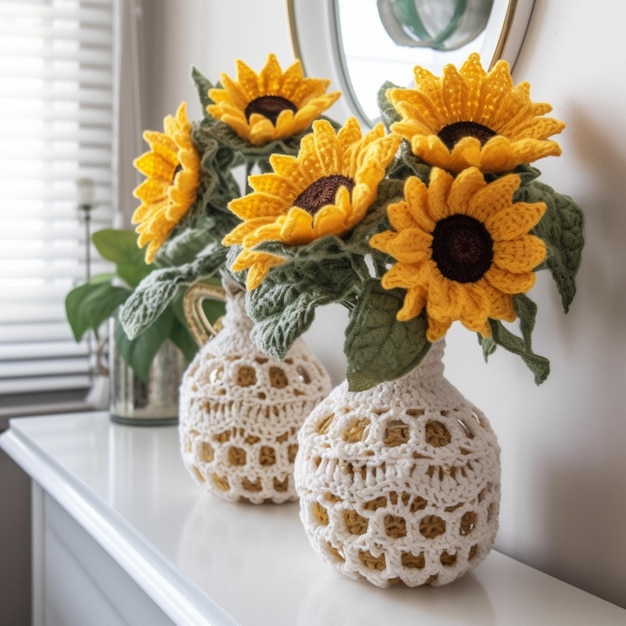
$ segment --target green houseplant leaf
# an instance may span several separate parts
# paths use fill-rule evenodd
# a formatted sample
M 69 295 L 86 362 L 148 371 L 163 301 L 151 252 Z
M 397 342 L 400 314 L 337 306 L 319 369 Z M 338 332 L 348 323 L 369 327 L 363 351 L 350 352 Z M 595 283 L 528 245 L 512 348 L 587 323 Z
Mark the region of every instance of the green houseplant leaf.
M 167 309 L 151 326 L 134 340 L 128 338 L 117 318 L 115 323 L 114 338 L 116 346 L 125 361 L 142 381 L 147 382 L 151 366 L 155 356 L 164 343 L 170 336 L 175 319 L 172 309 Z
M 115 328 L 112 339 L 125 361 L 142 380 L 146 380 L 154 357 L 165 341 L 169 339 L 180 348 L 187 360 L 191 360 L 197 351 L 197 346 L 188 329 L 182 308 L 182 295 L 174 289 L 163 305 L 153 312 L 149 322 L 133 338 L 127 335 L 119 319 L 123 306 L 137 293 L 152 274 L 158 271 L 154 266 L 145 264 L 144 253 L 137 245 L 137 235 L 131 230 L 104 229 L 93 234 L 94 243 L 102 257 L 115 264 L 115 272 L 93 277 L 90 282 L 73 288 L 66 297 L 66 315 L 76 341 L 80 341 L 88 330 L 96 332 L 110 318 L 115 318 Z M 193 270 L 188 278 L 192 281 L 195 272 L 209 265 L 214 272 L 217 261 L 209 254 L 196 260 Z M 221 311 L 210 311 L 218 318 Z M 126 285 L 117 285 L 121 278 Z
M 126 288 L 114 286 L 109 282 L 91 282 L 75 288 L 67 294 L 65 302 L 66 315 L 76 341 L 80 341 L 88 329 L 96 332 L 105 321 L 114 314 L 117 308 L 126 301 L 131 292 Z
M 95 247 L 103 258 L 116 264 L 116 274 L 131 287 L 136 287 L 142 279 L 151 272 L 152 268 L 145 263 L 144 256 L 144 251 L 137 247 L 137 236 L 133 231 L 116 229 L 103 229 L 94 233 L 92 237 Z

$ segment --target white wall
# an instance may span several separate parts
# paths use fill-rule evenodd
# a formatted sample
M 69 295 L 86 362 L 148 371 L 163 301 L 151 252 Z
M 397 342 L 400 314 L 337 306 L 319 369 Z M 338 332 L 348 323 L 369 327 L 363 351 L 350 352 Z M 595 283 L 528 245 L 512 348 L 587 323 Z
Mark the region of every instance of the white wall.
M 529 80 L 533 100 L 553 103 L 555 116 L 568 123 L 559 139 L 564 155 L 539 162 L 543 181 L 574 197 L 586 212 L 586 246 L 578 283 L 578 293 L 570 313 L 563 317 L 556 291 L 546 273 L 531 294 L 540 307 L 534 348 L 551 359 L 552 373 L 547 382 L 537 388 L 520 360 L 503 351 L 484 364 L 473 333 L 455 329 L 449 334 L 446 361 L 448 377 L 487 414 L 501 441 L 503 469 L 503 497 L 497 549 L 626 608 L 626 326 L 623 312 L 626 301 L 626 170 L 626 78 L 623 63 L 626 53 L 623 26 L 626 21 L 626 4 L 607 0 L 584 3 L 536 0 L 530 27 L 513 75 L 516 81 Z M 163 116 L 174 111 L 181 100 L 187 99 L 192 117 L 201 114 L 188 70 L 193 63 L 210 79 L 217 80 L 221 71 L 234 76 L 234 59 L 240 58 L 259 70 L 270 51 L 276 53 L 284 67 L 293 61 L 283 0 L 147 0 L 145 6 L 149 127 L 160 128 Z M 321 310 L 311 332 L 312 344 L 337 381 L 342 378 L 341 334 L 345 322 L 343 310 Z

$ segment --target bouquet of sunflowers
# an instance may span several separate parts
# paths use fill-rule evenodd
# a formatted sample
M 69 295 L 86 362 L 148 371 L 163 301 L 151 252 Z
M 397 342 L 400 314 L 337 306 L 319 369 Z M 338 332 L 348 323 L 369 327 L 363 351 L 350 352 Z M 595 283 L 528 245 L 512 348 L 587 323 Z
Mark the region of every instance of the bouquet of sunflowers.
M 539 269 L 551 271 L 566 313 L 572 301 L 583 244 L 583 215 L 573 200 L 539 181 L 540 172 L 529 164 L 545 156 L 558 156 L 561 148 L 550 138 L 564 129 L 564 123 L 545 116 L 551 105 L 531 102 L 528 83 L 513 84 L 507 62 L 500 61 L 487 73 L 475 53 L 459 69 L 448 64 L 439 78 L 420 66 L 414 69 L 415 87 L 403 88 L 387 83 L 379 91 L 380 122 L 365 133 L 353 117 L 341 125 L 322 114 L 340 95 L 326 92 L 328 81 L 304 77 L 298 60 L 283 72 L 273 54 L 259 75 L 239 60 L 236 82 L 224 74 L 216 87 L 194 69 L 193 77 L 206 113 L 200 121 L 188 122 L 184 103 L 175 116 L 165 119 L 165 133 L 145 132 L 151 151 L 138 158 L 135 166 L 148 177 L 135 191 L 142 204 L 135 213 L 140 246 L 147 245 L 146 260 L 158 265 L 127 300 L 119 316 L 129 337 L 136 336 L 152 324 L 180 289 L 217 275 L 245 286 L 247 312 L 255 323 L 253 337 L 260 350 L 281 359 L 294 341 L 310 327 L 318 306 L 339 302 L 350 311 L 344 346 L 350 390 L 363 390 L 411 371 L 456 320 L 476 333 L 486 359 L 499 346 L 523 358 L 539 385 L 549 375 L 549 360 L 533 351 L 531 338 L 538 308 L 528 295 Z M 240 192 L 237 172 L 245 170 L 247 193 Z M 518 320 L 518 332 L 504 325 Z

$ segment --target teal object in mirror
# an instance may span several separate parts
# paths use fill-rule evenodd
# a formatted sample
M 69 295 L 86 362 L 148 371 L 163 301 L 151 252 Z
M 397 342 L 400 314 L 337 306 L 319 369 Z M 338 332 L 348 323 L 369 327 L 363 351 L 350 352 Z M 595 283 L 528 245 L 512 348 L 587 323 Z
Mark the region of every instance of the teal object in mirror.
M 493 4 L 493 0 L 433 0 L 377 0 L 377 6 L 381 21 L 387 33 L 397 45 L 411 47 L 427 47 L 437 50 L 455 50 L 474 40 L 486 28 Z

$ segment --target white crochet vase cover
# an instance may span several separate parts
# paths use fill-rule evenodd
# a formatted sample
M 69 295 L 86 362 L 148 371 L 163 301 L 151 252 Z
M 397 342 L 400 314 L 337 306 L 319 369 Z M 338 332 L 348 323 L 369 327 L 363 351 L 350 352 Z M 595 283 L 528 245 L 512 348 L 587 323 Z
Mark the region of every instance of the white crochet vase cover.
M 406 376 L 362 392 L 349 392 L 345 381 L 313 410 L 300 431 L 300 445 L 295 468 L 296 489 L 300 498 L 300 517 L 312 546 L 323 560 L 351 578 L 363 578 L 380 587 L 401 583 L 408 586 L 448 584 L 485 559 L 492 546 L 497 532 L 500 495 L 500 451 L 496 437 L 483 413 L 470 403 L 443 375 L 443 340 L 433 345 L 422 363 Z
M 331 386 L 328 374 L 301 339 L 296 341 L 282 362 L 272 359 L 257 350 L 250 336 L 253 324 L 245 312 L 244 295 L 242 291 L 227 298 L 222 330 L 201 348 L 183 376 L 180 393 L 179 430 L 183 462 L 190 474 L 203 488 L 229 501 L 243 500 L 258 503 L 269 500 L 277 503 L 297 499 L 293 478 L 293 466 L 298 446 L 297 434 L 304 420 L 317 403 L 329 393 Z

